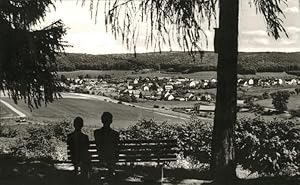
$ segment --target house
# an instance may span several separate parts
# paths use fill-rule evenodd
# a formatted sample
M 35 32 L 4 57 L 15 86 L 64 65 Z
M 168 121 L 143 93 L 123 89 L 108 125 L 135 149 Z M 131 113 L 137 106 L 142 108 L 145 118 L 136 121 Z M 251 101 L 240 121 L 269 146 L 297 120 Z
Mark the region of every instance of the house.
M 165 98 L 165 100 L 170 101 L 174 100 L 175 98 L 172 94 L 168 94 Z
M 185 101 L 189 101 L 190 100 L 194 97 L 193 93 L 188 93 L 184 95 L 184 97 Z
M 149 86 L 145 85 L 143 87 L 142 85 L 142 90 L 145 91 L 149 91 L 150 90 Z
M 131 91 L 131 95 L 132 95 L 137 98 L 141 97 L 140 96 L 141 91 L 139 90 L 133 90 Z
M 139 79 L 135 79 L 133 82 L 133 84 L 138 84 L 139 83 Z
M 191 88 L 195 88 L 197 84 L 196 81 L 191 81 L 189 84 L 190 89 Z
M 150 99 L 152 95 L 151 92 L 147 91 L 141 91 L 142 95 L 143 98 Z
M 285 80 L 285 84 L 288 85 L 297 85 L 297 80 L 295 79 L 291 79 L 289 80 Z
M 201 96 L 201 101 L 212 101 L 212 96 L 210 94 L 206 94 Z
M 194 106 L 194 111 L 195 111 L 199 113 L 200 111 L 207 112 L 214 112 L 215 110 L 215 105 L 204 105 L 200 103 L 195 103 Z
M 173 89 L 173 85 L 165 85 L 164 87 L 166 91 L 174 90 Z
M 180 101 L 186 101 L 185 98 L 181 97 L 176 97 L 175 100 Z
M 248 81 L 248 85 L 251 86 L 255 85 L 254 84 L 254 80 L 253 79 L 249 79 Z
M 213 78 L 209 81 L 212 83 L 217 83 L 217 79 Z

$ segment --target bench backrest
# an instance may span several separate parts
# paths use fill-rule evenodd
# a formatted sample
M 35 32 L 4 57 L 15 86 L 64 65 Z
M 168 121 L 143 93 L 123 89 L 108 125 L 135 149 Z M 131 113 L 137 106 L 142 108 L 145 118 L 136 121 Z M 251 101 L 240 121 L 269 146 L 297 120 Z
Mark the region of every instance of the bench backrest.
M 178 150 L 177 145 L 177 140 L 121 140 L 119 143 L 119 157 L 118 162 L 122 163 L 123 162 L 157 162 L 159 163 L 169 161 L 177 161 L 177 154 Z M 90 141 L 89 147 L 89 151 L 91 155 L 91 162 L 99 162 L 99 159 L 96 147 L 95 141 Z M 68 151 L 68 160 L 70 160 L 70 154 Z

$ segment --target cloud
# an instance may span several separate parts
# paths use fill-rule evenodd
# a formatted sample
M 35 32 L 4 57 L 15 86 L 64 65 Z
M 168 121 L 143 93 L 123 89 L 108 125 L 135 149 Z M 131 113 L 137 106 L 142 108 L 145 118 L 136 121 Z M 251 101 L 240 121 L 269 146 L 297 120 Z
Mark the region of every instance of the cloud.
M 253 30 L 249 31 L 244 31 L 241 33 L 247 35 L 252 36 L 267 36 L 267 32 L 264 30 Z
M 300 28 L 292 26 L 288 27 L 286 29 L 289 33 L 293 33 L 294 34 L 300 32 Z
M 266 38 L 255 38 L 257 39 L 253 39 L 253 43 L 255 44 L 262 45 L 268 45 L 269 44 L 269 40 Z
M 297 7 L 290 7 L 285 9 L 284 8 L 284 12 L 289 13 L 299 13 L 299 8 Z

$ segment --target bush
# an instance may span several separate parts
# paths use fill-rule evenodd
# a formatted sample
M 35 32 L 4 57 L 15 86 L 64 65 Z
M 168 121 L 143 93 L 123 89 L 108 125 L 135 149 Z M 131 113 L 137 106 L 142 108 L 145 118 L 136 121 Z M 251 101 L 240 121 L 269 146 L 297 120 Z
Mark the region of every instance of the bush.
M 243 166 L 241 167 L 248 169 L 253 172 L 257 172 L 263 175 L 288 175 L 299 174 L 300 170 L 300 129 L 295 122 L 289 121 L 276 120 L 268 122 L 262 119 L 244 119 L 239 121 L 236 128 L 236 149 L 237 162 Z
M 157 104 L 153 105 L 153 108 L 159 108 L 159 105 L 155 105 Z
M 59 160 L 63 160 L 66 155 L 66 151 L 62 152 L 59 151 L 65 150 L 65 143 L 67 136 L 67 134 L 71 132 L 72 128 L 72 123 L 65 121 L 61 122 L 52 124 L 51 123 L 44 125 L 29 125 L 7 126 L 2 126 L 5 132 L 1 132 L 2 137 L 6 137 L 8 138 L 14 137 L 17 141 L 14 145 L 10 146 L 10 150 L 14 156 L 24 160 L 29 159 L 38 159 Z
M 137 124 L 126 129 L 121 130 L 120 134 L 122 139 L 177 139 L 180 153 L 186 157 L 188 156 L 195 160 L 199 161 L 203 161 L 207 162 L 210 155 L 211 126 L 211 124 L 197 120 L 193 120 L 186 123 L 182 125 L 172 125 L 165 122 L 161 123 L 157 123 L 152 120 L 146 121 L 148 120 L 141 120 Z
M 270 96 L 268 92 L 264 92 L 262 95 L 263 99 L 269 99 L 270 97 Z
M 41 127 L 29 127 L 27 130 L 29 137 L 20 137 L 18 140 L 17 145 L 13 147 L 12 152 L 13 150 L 13 155 L 18 157 L 22 159 L 56 159 L 56 145 L 58 144 L 59 140 L 53 136 L 51 132 L 49 132 L 49 129 Z
M 253 172 L 257 172 L 262 175 L 293 175 L 300 172 L 300 129 L 295 122 L 277 120 L 268 122 L 262 119 L 243 119 L 238 122 L 236 126 L 236 149 L 237 163 L 243 166 L 243 168 L 251 170 Z M 180 154 L 186 158 L 189 158 L 193 160 L 195 164 L 201 162 L 207 163 L 210 157 L 210 153 L 212 132 L 212 124 L 197 120 L 192 120 L 180 125 L 172 125 L 165 122 L 161 123 L 157 123 L 152 120 L 142 120 L 135 125 L 121 131 L 121 139 L 177 139 L 179 147 Z
M 292 116 L 293 117 L 299 117 L 300 119 L 300 107 L 297 108 L 299 109 L 291 110 L 290 113 Z

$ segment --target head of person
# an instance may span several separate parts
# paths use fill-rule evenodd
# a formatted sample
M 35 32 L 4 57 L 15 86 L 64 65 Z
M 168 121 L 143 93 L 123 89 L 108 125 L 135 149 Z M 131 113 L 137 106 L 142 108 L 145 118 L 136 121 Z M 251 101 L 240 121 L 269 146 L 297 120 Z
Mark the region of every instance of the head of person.
M 83 119 L 80 117 L 76 117 L 74 120 L 73 125 L 76 131 L 80 131 L 82 129 L 83 125 Z
M 104 127 L 110 127 L 110 126 L 112 122 L 113 117 L 111 113 L 109 112 L 104 112 L 101 117 L 101 121 L 102 121 Z

